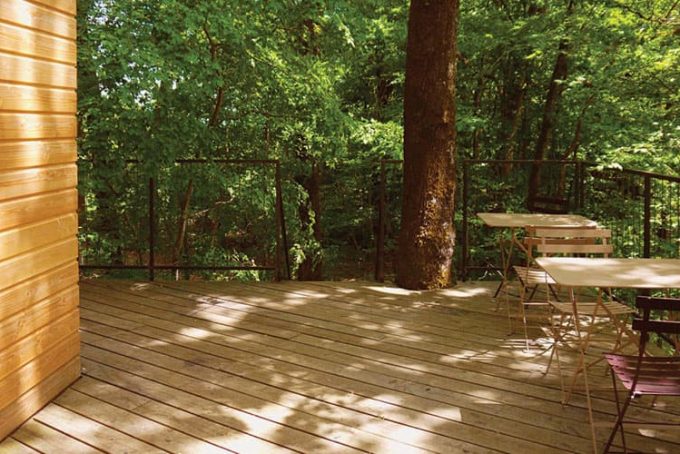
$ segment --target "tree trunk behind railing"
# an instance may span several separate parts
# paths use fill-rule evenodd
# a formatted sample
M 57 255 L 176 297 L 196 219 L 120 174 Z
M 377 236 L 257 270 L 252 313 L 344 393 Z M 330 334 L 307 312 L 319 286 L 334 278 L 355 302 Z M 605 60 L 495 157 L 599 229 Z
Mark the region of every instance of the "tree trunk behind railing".
M 456 174 L 455 169 L 455 102 L 456 48 L 458 0 L 412 0 L 410 8 L 408 34 L 404 112 L 404 173 L 402 221 L 397 262 L 397 284 L 405 288 L 414 289 L 440 288 L 449 285 L 455 237 L 453 221 Z

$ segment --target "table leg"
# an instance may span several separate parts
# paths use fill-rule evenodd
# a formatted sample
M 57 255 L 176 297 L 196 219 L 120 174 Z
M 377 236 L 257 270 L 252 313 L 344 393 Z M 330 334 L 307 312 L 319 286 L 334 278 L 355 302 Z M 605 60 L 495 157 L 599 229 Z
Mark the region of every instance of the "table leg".
M 495 292 L 493 298 L 498 298 L 499 294 L 506 286 L 509 280 L 509 274 L 513 252 L 515 243 L 516 243 L 515 229 L 511 227 L 510 232 L 511 236 L 508 247 L 506 249 L 502 232 L 499 236 L 499 250 L 501 255 L 502 275 L 502 280 Z
M 576 298 L 573 288 L 569 288 L 569 294 L 572 304 L 574 323 L 576 330 L 579 353 L 579 360 L 566 396 L 563 401 L 563 405 L 567 404 L 572 394 L 578 375 L 583 374 L 588 414 L 588 419 L 591 431 L 591 435 L 593 450 L 593 454 L 598 452 L 593 414 L 592 401 L 588 377 L 588 370 L 589 364 L 587 363 L 586 354 L 590 341 L 594 324 L 601 301 L 601 292 L 598 292 L 598 301 L 592 316 L 593 321 L 583 337 L 582 335 L 580 319 L 578 311 Z

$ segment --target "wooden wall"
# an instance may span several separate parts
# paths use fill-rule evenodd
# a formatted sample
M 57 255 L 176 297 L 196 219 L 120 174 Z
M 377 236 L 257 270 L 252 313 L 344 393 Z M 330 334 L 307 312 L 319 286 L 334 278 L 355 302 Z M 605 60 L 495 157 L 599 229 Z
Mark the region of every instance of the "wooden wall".
M 0 0 L 0 441 L 80 375 L 79 344 L 77 241 L 76 144 L 76 0 Z

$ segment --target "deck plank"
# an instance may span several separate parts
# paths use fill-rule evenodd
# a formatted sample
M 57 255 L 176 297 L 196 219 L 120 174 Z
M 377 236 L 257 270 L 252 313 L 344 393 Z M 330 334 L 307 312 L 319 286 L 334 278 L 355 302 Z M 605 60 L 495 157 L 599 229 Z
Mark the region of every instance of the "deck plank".
M 584 395 L 577 393 L 569 406 L 562 406 L 557 374 L 543 374 L 548 355 L 521 351 L 522 335 L 509 333 L 504 311 L 498 312 L 490 297 L 494 284 L 475 284 L 434 292 L 412 292 L 368 282 L 320 282 L 250 283 L 172 282 L 150 283 L 99 280 L 81 283 L 81 326 L 83 377 L 0 445 L 0 449 L 51 452 L 61 445 L 74 452 L 237 452 L 587 452 L 590 445 Z M 627 440 L 632 449 L 680 452 L 680 436 L 675 432 L 630 429 Z M 612 421 L 615 407 L 610 391 L 594 392 L 596 420 Z M 680 416 L 680 407 L 664 400 L 650 414 L 660 419 Z M 609 377 L 592 373 L 594 383 L 607 385 Z M 601 440 L 609 433 L 606 423 L 597 430 Z M 636 407 L 632 415 L 646 414 Z
M 191 325 L 176 325 L 170 324 L 166 321 L 148 317 L 139 312 L 140 308 L 133 303 L 127 303 L 127 307 L 133 311 L 128 313 L 128 318 L 143 321 L 154 326 L 159 326 L 172 331 L 180 331 L 185 332 L 195 322 L 186 318 L 182 319 Z M 523 395 L 519 394 L 514 398 L 516 402 L 514 406 L 517 408 L 531 406 L 544 409 L 551 406 L 554 414 L 564 413 L 565 411 L 559 403 L 559 396 L 552 402 L 541 399 L 532 400 Z M 445 399 L 450 396 L 450 390 L 443 390 L 443 394 L 441 394 L 442 390 L 439 390 L 428 385 L 423 385 L 419 394 L 422 397 L 426 397 L 430 398 L 434 396 Z M 198 330 L 202 332 L 194 334 L 200 338 L 211 338 L 217 335 L 209 328 L 206 330 Z M 164 310 L 162 314 L 152 311 L 150 313 L 156 315 L 160 315 L 168 319 L 173 319 L 172 310 Z M 506 389 L 506 392 L 500 393 L 501 400 L 495 404 L 507 405 L 508 394 Z M 350 377 L 358 374 L 363 379 L 366 375 L 365 371 L 350 371 L 346 376 Z M 253 350 L 250 342 L 239 346 L 239 348 L 245 348 L 247 352 L 257 353 L 257 350 Z M 299 355 L 291 355 L 290 361 L 304 362 L 305 358 Z M 333 369 L 334 365 L 337 369 L 339 364 L 343 364 L 343 360 L 330 367 L 326 364 L 321 364 L 320 369 Z M 404 380 L 397 381 L 397 389 L 404 389 Z M 213 342 L 220 342 L 224 339 L 224 334 L 216 338 Z M 413 392 L 413 384 L 409 383 L 407 388 L 409 392 Z M 583 409 L 576 409 L 579 414 L 579 422 L 582 417 Z M 544 418 L 534 415 L 533 419 L 543 422 Z M 213 330 L 220 330 L 220 325 L 211 325 Z M 342 374 L 345 367 L 340 365 L 340 369 L 336 373 Z M 98 309 L 103 309 L 105 305 L 101 301 L 98 305 Z M 115 296 L 108 294 L 110 304 Z M 378 384 L 384 383 L 384 377 L 378 380 Z M 566 408 L 566 412 L 574 410 L 571 406 Z M 315 357 L 310 360 L 318 362 L 319 357 Z M 479 393 L 475 395 L 478 399 L 484 393 Z M 461 388 L 460 384 L 450 388 Z M 229 344 L 233 345 L 235 340 L 230 340 Z M 116 304 L 124 306 L 119 300 Z M 582 430 L 586 431 L 588 426 L 584 426 Z M 270 352 L 275 349 L 271 348 L 266 349 Z M 509 417 L 517 417 L 517 415 L 509 415 Z M 117 311 L 124 314 L 127 311 Z M 644 445 L 644 439 L 639 444 Z M 469 389 L 471 383 L 467 383 Z M 608 402 L 612 408 L 614 405 Z M 198 315 L 194 312 L 194 316 Z M 309 364 L 305 365 L 313 367 Z

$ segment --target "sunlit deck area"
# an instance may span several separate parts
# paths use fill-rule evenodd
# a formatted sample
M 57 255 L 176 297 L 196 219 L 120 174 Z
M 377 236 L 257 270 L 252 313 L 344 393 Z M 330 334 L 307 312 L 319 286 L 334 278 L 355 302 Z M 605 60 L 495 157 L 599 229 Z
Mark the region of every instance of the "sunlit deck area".
M 496 283 L 469 283 L 437 292 L 414 292 L 367 282 L 333 282 L 233 283 L 177 282 L 150 283 L 96 280 L 81 283 L 82 353 L 83 377 L 1 444 L 0 452 L 251 452 L 510 452 L 515 453 L 590 452 L 591 444 L 584 396 L 576 393 L 569 405 L 563 407 L 557 371 L 543 375 L 549 355 L 538 348 L 525 353 L 522 333 L 509 334 L 507 316 L 491 299 Z M 627 440 L 630 448 L 651 452 L 680 452 L 680 437 L 675 432 L 632 427 Z M 608 434 L 616 412 L 611 391 L 603 390 L 593 393 L 600 443 Z M 653 412 L 658 419 L 680 418 L 680 407 L 659 399 Z M 591 374 L 592 383 L 610 384 L 602 366 Z

